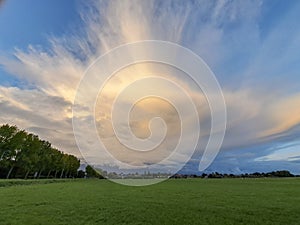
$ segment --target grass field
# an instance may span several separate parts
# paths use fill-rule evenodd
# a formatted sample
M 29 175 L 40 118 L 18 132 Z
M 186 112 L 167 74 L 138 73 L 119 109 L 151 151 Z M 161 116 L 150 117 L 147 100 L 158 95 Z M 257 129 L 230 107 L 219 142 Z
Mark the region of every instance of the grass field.
M 27 185 L 15 184 L 0 187 L 0 224 L 44 224 L 69 224 L 110 224 L 114 225 L 123 224 L 154 224 L 161 225 L 168 224 L 172 225 L 209 224 L 233 225 L 238 224 L 280 224 L 285 225 L 300 224 L 300 179 L 184 179 L 180 180 L 170 180 L 153 186 L 137 187 L 122 186 L 106 180 L 79 180 L 66 182 L 38 183 L 27 183 Z

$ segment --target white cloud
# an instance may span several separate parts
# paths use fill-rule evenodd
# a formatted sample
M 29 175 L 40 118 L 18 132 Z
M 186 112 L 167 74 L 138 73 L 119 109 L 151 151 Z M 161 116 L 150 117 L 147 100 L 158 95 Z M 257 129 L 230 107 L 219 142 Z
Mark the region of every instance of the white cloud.
M 78 155 L 72 129 L 71 118 L 71 107 L 78 84 L 88 65 L 100 55 L 121 44 L 147 39 L 158 39 L 176 42 L 183 44 L 202 56 L 210 65 L 223 68 L 227 58 L 232 58 L 233 52 L 237 55 L 250 51 L 252 47 L 251 43 L 259 44 L 259 36 L 258 19 L 260 15 L 261 1 L 220 1 L 216 3 L 212 1 L 199 1 L 199 4 L 183 1 L 129 1 L 95 1 L 81 12 L 85 27 L 75 35 L 53 38 L 49 39 L 51 46 L 48 50 L 29 45 L 26 51 L 17 49 L 12 57 L 1 57 L 1 64 L 7 72 L 26 82 L 28 86 L 20 88 L 16 87 L 0 87 L 0 123 L 12 123 L 37 133 L 65 151 L 73 152 Z M 233 90 L 230 85 L 224 88 L 224 93 L 228 110 L 228 129 L 223 149 L 233 149 L 272 140 L 272 135 L 284 132 L 300 123 L 299 103 L 300 98 L 299 94 L 283 96 L 263 87 L 257 86 L 251 86 L 246 82 L 242 88 Z M 120 149 L 111 132 L 109 111 L 110 105 L 118 90 L 137 78 L 133 72 L 129 71 L 125 77 L 113 80 L 106 86 L 106 92 L 99 107 L 99 127 L 101 135 L 107 139 L 107 144 L 116 150 Z M 196 100 L 198 109 L 200 113 L 201 130 L 202 134 L 201 141 L 206 143 L 210 128 L 210 115 L 208 106 L 200 90 L 196 91 L 192 88 L 189 93 Z M 254 63 L 245 74 L 256 74 L 260 77 L 261 70 L 256 69 L 269 56 L 263 48 Z M 175 75 L 171 78 L 185 88 L 191 88 L 191 82 Z M 140 136 L 145 136 L 144 121 L 136 121 L 135 132 L 141 132 Z M 288 63 L 290 52 L 294 53 L 293 49 L 287 49 L 280 65 Z M 171 123 L 175 121 L 172 113 L 164 117 Z M 135 69 L 138 71 L 149 71 L 150 65 Z M 274 42 L 270 36 L 269 44 L 268 49 L 273 47 Z M 88 136 L 90 131 L 82 127 L 83 132 Z M 280 29 L 271 34 L 278 37 Z M 94 119 L 89 115 L 82 120 Z M 82 113 L 87 110 L 82 104 Z M 166 143 L 162 148 L 169 149 Z M 298 36 L 293 39 L 295 44 Z M 169 145 L 174 145 L 174 139 Z M 131 159 L 124 154 L 124 158 Z M 268 64 L 264 67 L 270 68 Z
M 300 147 L 299 143 L 293 143 L 293 144 L 277 146 L 275 148 L 271 149 L 272 151 L 272 153 L 268 155 L 261 157 L 255 159 L 255 161 L 299 161 L 300 157 Z

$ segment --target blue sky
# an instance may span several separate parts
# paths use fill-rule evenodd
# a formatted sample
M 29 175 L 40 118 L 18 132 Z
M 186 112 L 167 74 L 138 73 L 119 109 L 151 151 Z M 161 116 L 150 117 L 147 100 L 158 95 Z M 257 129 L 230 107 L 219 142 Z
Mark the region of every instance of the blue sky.
M 200 56 L 211 67 L 223 90 L 228 113 L 227 129 L 223 145 L 218 156 L 207 170 L 236 173 L 287 169 L 300 175 L 300 62 L 300 30 L 299 26 L 300 16 L 300 2 L 295 0 L 287 1 L 274 0 L 258 1 L 187 1 L 183 4 L 179 1 L 74 1 L 4 0 L 0 7 L 0 123 L 11 123 L 38 134 L 64 151 L 80 155 L 74 139 L 71 120 L 72 104 L 76 88 L 83 73 L 90 62 L 98 56 L 121 44 L 148 39 L 171 41 L 185 46 Z M 188 172 L 196 172 L 200 154 L 196 154 L 186 167 Z
M 13 0 L 11 1 L 3 1 L 0 16 L 0 25 L 1 29 L 0 34 L 1 38 L 0 47 L 2 54 L 9 54 L 13 52 L 15 48 L 27 49 L 28 44 L 44 46 L 48 46 L 49 44 L 47 37 L 58 34 L 61 35 L 73 26 L 76 26 L 76 22 L 80 22 L 77 11 L 77 1 L 68 0 L 64 1 L 54 0 L 46 3 L 36 0 L 31 0 L 19 1 Z M 1 82 L 8 86 L 11 82 L 15 84 L 19 81 L 3 71 L 1 71 Z
M 0 24 L 1 28 L 1 42 L 0 44 L 1 50 L 13 50 L 14 47 L 26 48 L 28 44 L 39 45 L 48 45 L 47 36 L 52 35 L 62 34 L 66 32 L 79 21 L 76 5 L 76 1 L 67 0 L 65 1 L 54 0 L 46 3 L 36 0 L 31 0 L 19 1 L 14 0 L 10 1 L 5 1 L 2 4 L 0 16 L 1 20 Z

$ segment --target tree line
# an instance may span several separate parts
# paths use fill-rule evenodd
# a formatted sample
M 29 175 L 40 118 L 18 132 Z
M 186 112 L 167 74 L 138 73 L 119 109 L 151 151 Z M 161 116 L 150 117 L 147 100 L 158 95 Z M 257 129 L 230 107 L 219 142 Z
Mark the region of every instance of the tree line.
M 0 127 L 0 178 L 65 178 L 77 176 L 77 171 L 80 166 L 80 160 L 75 156 L 64 153 L 53 147 L 52 147 L 50 142 L 40 139 L 38 136 L 19 129 L 15 126 L 5 124 Z
M 275 171 L 264 173 L 255 172 L 255 173 L 234 174 L 230 174 L 224 173 L 224 174 L 216 172 L 210 173 L 209 174 L 203 173 L 201 175 L 191 174 L 176 174 L 170 177 L 171 178 L 176 178 L 174 179 L 181 178 L 262 178 L 267 177 L 265 178 L 272 177 L 298 177 L 298 175 L 295 175 L 291 173 L 287 170 L 278 170 L 280 171 Z

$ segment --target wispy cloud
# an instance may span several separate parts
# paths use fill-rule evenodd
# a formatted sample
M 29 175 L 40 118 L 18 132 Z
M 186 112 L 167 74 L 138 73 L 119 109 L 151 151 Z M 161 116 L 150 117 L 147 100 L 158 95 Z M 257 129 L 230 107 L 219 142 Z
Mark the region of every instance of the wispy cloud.
M 296 17 L 296 8 L 265 37 L 262 36 L 260 24 L 262 9 L 264 3 L 260 1 L 163 1 L 94 1 L 82 2 L 81 16 L 83 23 L 82 29 L 61 37 L 53 37 L 49 38 L 50 48 L 45 48 L 29 45 L 27 50 L 16 49 L 12 55 L 0 56 L 0 63 L 7 72 L 26 83 L 21 87 L 0 87 L 0 122 L 5 123 L 9 122 L 34 131 L 63 149 L 78 154 L 74 138 L 71 121 L 71 108 L 77 87 L 86 68 L 100 55 L 121 44 L 143 40 L 155 39 L 176 42 L 191 49 L 202 57 L 214 70 L 222 85 L 228 110 L 228 128 L 222 151 L 228 151 L 242 148 L 246 151 L 257 151 L 249 146 L 257 146 L 284 140 L 281 135 L 288 134 L 296 140 L 300 130 L 291 130 L 300 124 L 300 87 L 293 80 L 299 68 L 294 64 L 299 57 L 299 29 L 293 29 L 288 26 L 290 20 Z M 104 90 L 105 95 L 99 103 L 99 128 L 111 148 L 120 149 L 111 132 L 109 112 L 111 102 L 117 90 L 134 80 L 132 73 L 127 71 L 126 79 L 114 79 Z M 190 93 L 196 101 L 203 127 L 200 147 L 205 145 L 210 128 L 210 114 L 208 106 L 201 91 L 192 90 Z M 137 120 L 133 125 L 138 136 L 145 136 L 148 130 L 145 131 L 145 121 Z M 191 83 L 174 72 L 173 80 L 188 88 Z M 170 122 L 171 127 L 176 125 L 175 115 L 167 111 L 165 119 Z M 272 83 L 274 76 L 287 81 L 283 86 Z M 140 72 L 152 67 L 134 68 Z M 273 57 L 275 52 L 280 53 L 280 57 Z M 173 147 L 176 138 L 168 144 Z M 160 147 L 168 149 L 165 144 Z M 119 152 L 120 156 L 129 158 Z M 143 105 L 139 108 L 143 113 Z M 294 91 L 289 90 L 292 85 Z M 287 35 L 282 35 L 283 30 Z

